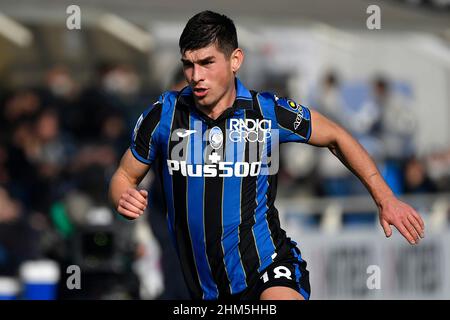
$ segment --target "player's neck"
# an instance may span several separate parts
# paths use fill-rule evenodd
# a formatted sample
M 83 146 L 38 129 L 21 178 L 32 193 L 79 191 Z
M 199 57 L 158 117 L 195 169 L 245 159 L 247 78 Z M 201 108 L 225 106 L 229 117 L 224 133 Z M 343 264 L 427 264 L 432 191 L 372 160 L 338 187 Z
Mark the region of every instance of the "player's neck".
M 197 105 L 197 108 L 205 114 L 210 118 L 215 120 L 227 109 L 232 106 L 236 98 L 236 88 L 233 80 L 233 85 L 225 93 L 214 105 L 207 106 L 203 106 Z

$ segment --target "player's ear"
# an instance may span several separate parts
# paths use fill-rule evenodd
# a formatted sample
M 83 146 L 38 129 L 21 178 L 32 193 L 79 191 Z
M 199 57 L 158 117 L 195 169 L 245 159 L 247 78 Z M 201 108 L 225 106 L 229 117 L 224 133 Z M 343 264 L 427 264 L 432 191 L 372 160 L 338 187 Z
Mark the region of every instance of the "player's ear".
M 231 67 L 233 72 L 235 73 L 239 70 L 244 59 L 244 54 L 242 50 L 243 49 L 237 48 L 231 54 Z

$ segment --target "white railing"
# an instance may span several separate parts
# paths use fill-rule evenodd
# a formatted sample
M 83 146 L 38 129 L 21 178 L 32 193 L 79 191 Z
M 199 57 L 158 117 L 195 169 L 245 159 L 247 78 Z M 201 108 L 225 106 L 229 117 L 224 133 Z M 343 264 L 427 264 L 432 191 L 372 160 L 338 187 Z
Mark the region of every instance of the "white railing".
M 450 261 L 449 194 L 441 194 L 427 195 L 402 196 L 401 199 L 415 207 L 421 214 L 425 222 L 426 228 L 425 238 L 416 246 L 410 246 L 393 227 L 394 233 L 390 239 L 386 239 L 377 218 L 370 224 L 363 224 L 359 227 L 347 227 L 343 222 L 344 215 L 356 213 L 374 214 L 378 211 L 370 197 L 323 198 L 309 199 L 279 199 L 277 203 L 280 213 L 281 224 L 291 238 L 297 242 L 303 257 L 308 263 L 312 293 L 311 299 L 450 299 Z M 313 214 L 318 214 L 321 218 L 316 226 L 305 224 L 304 219 Z
M 373 214 L 379 212 L 373 200 L 368 196 L 352 196 L 350 197 L 308 198 L 279 198 L 276 205 L 281 217 L 287 220 L 304 217 L 305 215 L 318 214 L 322 216 L 320 225 L 320 229 L 327 231 L 338 232 L 343 226 L 343 215 L 355 213 L 362 214 Z M 449 214 L 450 202 L 450 193 L 441 193 L 439 194 L 422 194 L 401 196 L 400 199 L 409 204 L 422 214 L 427 221 L 427 229 L 434 232 L 446 227 L 447 223 L 447 215 Z

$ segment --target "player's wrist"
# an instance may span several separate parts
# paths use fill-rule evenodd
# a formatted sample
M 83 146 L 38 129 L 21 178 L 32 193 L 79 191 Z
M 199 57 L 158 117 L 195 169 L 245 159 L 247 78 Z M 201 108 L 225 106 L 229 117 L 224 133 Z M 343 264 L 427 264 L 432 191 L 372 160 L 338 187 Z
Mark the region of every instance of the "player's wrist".
M 386 204 L 395 199 L 396 199 L 396 197 L 391 191 L 390 193 L 384 194 L 380 196 L 378 196 L 375 200 L 376 203 L 379 208 L 381 209 L 386 206 Z

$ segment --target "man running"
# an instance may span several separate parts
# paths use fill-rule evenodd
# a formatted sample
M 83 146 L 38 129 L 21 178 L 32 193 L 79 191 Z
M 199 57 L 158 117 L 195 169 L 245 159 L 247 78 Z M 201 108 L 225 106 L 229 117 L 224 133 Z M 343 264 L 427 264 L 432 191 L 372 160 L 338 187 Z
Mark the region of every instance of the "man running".
M 310 288 L 306 264 L 296 243 L 289 238 L 280 226 L 278 212 L 274 205 L 277 186 L 276 168 L 278 144 L 289 142 L 300 142 L 330 149 L 366 186 L 379 209 L 380 222 L 388 238 L 392 233 L 390 225 L 394 225 L 411 244 L 417 243 L 424 234 L 424 225 L 420 216 L 413 208 L 397 199 L 384 181 L 371 158 L 359 143 L 341 127 L 315 111 L 286 98 L 278 98 L 275 94 L 249 91 L 236 76 L 244 60 L 244 53 L 238 46 L 236 29 L 232 20 L 223 15 L 205 10 L 191 18 L 183 30 L 179 42 L 182 63 L 188 86 L 179 91 L 166 92 L 140 116 L 136 124 L 131 143 L 111 181 L 110 196 L 118 212 L 129 219 L 135 219 L 143 214 L 147 206 L 147 192 L 136 188 L 158 156 L 162 161 L 160 173 L 162 178 L 168 226 L 180 260 L 187 285 L 193 299 L 309 299 Z

